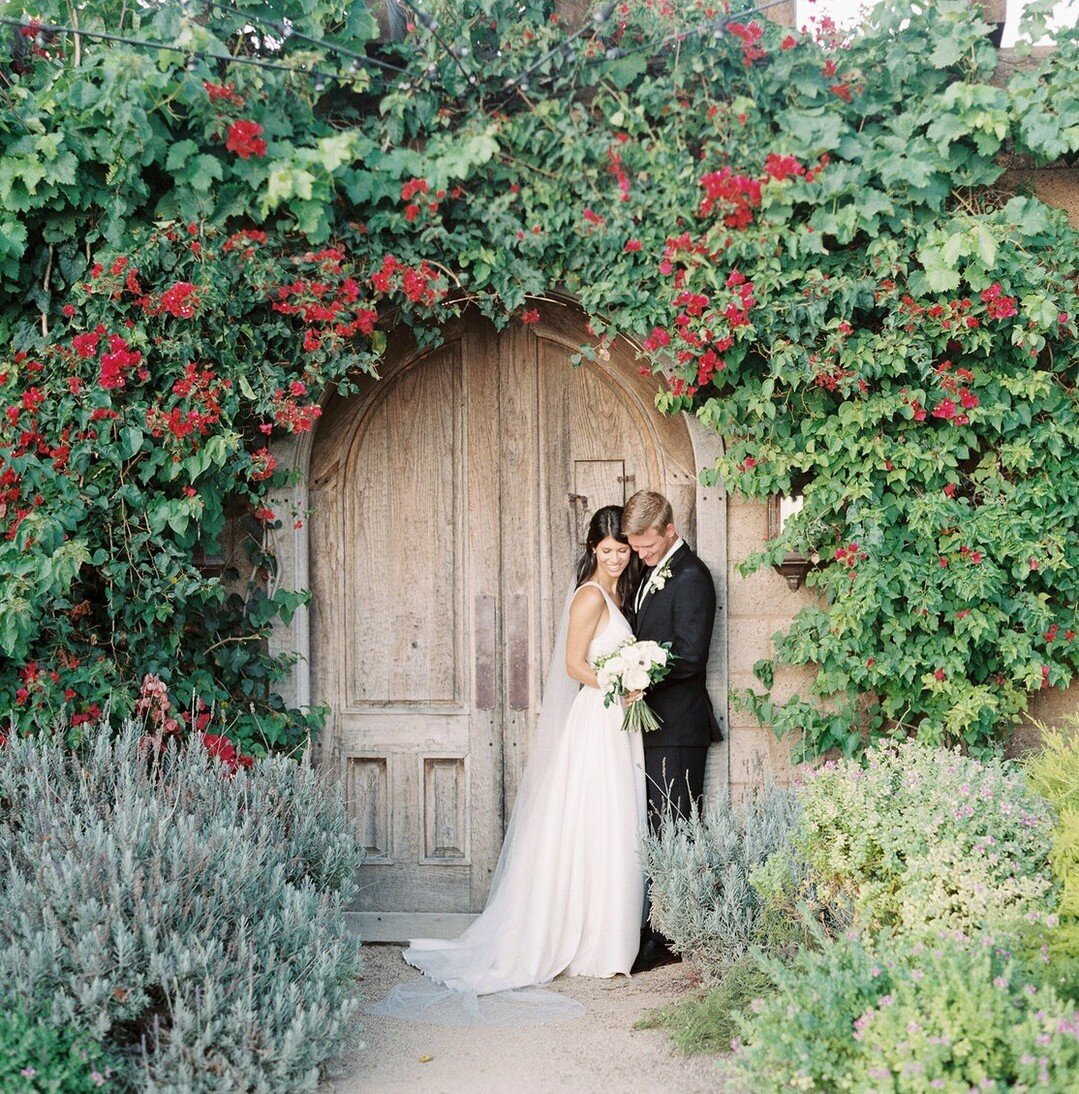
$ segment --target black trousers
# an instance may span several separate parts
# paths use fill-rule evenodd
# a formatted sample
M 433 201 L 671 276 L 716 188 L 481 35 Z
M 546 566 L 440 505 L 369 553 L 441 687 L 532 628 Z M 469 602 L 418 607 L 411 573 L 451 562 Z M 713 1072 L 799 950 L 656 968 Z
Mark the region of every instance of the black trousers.
M 691 747 L 669 746 L 644 749 L 649 824 L 653 832 L 657 830 L 663 816 L 669 812 L 684 817 L 688 817 L 691 802 L 701 809 L 708 747 Z
M 671 811 L 684 818 L 689 815 L 691 801 L 701 810 L 708 747 L 673 747 L 644 748 L 647 789 L 648 818 L 650 829 L 657 832 L 664 815 Z M 669 945 L 669 940 L 653 928 L 649 922 L 650 900 L 646 887 L 643 918 L 641 945 L 651 940 L 663 945 Z

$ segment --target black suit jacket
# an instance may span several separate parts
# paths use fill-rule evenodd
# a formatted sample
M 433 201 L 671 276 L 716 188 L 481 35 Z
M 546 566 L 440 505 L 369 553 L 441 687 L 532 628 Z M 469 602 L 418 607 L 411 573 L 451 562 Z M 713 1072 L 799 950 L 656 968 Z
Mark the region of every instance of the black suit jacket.
M 712 741 L 722 740 L 723 735 L 706 688 L 706 672 L 716 608 L 715 587 L 709 570 L 688 545 L 682 545 L 668 561 L 671 574 L 661 589 L 651 588 L 632 621 L 636 638 L 669 643 L 675 658 L 668 676 L 648 689 L 645 699 L 662 721 L 660 729 L 642 735 L 645 748 L 671 747 L 705 747 Z

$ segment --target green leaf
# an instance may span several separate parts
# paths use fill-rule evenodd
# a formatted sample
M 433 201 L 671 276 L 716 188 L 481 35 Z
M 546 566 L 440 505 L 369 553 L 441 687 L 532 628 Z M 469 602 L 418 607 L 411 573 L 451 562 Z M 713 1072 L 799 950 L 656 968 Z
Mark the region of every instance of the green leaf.
M 170 146 L 165 165 L 167 171 L 175 174 L 190 158 L 197 151 L 198 147 L 193 140 L 181 140 Z
M 120 439 L 119 454 L 121 459 L 126 460 L 131 458 L 141 449 L 144 436 L 142 430 L 134 426 L 130 426 L 120 429 Z
M 611 61 L 604 66 L 604 73 L 618 89 L 625 89 L 632 83 L 647 72 L 647 57 L 644 51 L 639 52 Z
M 987 269 L 993 269 L 996 263 L 997 253 L 997 241 L 989 227 L 983 223 L 977 223 L 972 230 L 976 254 Z
M 177 177 L 181 180 L 187 182 L 194 191 L 204 193 L 209 191 L 214 181 L 220 181 L 223 177 L 223 168 L 221 163 L 216 157 L 206 154 L 200 154 L 193 157 Z

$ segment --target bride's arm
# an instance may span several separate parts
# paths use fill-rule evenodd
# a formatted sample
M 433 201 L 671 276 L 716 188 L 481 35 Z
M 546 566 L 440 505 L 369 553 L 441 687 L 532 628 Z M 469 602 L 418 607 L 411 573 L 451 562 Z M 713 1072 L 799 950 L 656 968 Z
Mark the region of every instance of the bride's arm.
M 586 586 L 578 591 L 570 605 L 566 644 L 566 671 L 570 677 L 589 687 L 598 688 L 598 680 L 595 672 L 587 660 L 587 652 L 606 609 L 605 601 L 597 588 Z

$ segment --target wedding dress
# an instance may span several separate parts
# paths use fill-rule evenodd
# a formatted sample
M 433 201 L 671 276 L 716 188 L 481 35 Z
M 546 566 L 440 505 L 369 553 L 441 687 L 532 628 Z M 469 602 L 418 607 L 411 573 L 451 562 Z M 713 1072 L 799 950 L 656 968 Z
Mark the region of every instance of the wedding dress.
M 487 1021 L 548 1020 L 581 1012 L 581 1005 L 554 993 L 531 990 L 561 974 L 609 977 L 630 971 L 639 944 L 645 880 L 637 848 L 647 809 L 641 735 L 623 731 L 621 704 L 605 707 L 600 689 L 576 686 L 565 671 L 565 623 L 574 591 L 567 601 L 533 747 L 483 913 L 456 940 L 414 939 L 402 956 L 442 988 L 422 981 L 397 986 L 386 999 L 369 1009 L 374 1013 L 462 1024 Z M 589 663 L 633 636 L 628 622 L 599 583 L 585 582 L 601 589 L 609 616 L 588 647 Z

